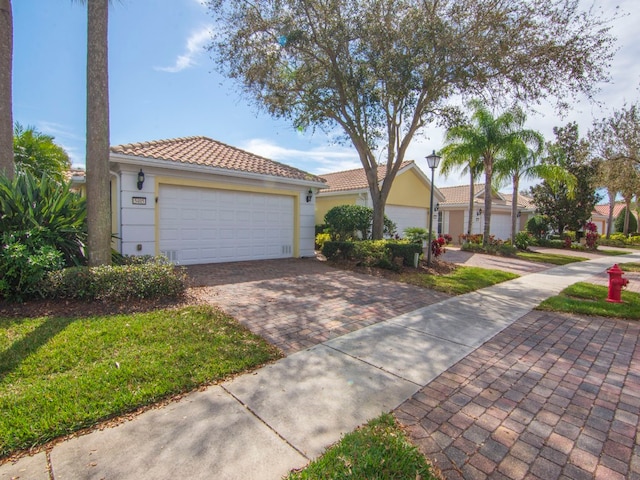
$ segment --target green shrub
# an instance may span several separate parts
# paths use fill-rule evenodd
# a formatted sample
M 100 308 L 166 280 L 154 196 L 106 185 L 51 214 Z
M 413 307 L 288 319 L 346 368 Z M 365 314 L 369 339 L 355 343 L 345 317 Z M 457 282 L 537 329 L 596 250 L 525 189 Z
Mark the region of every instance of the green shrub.
M 31 243 L 36 252 L 42 246 L 49 246 L 62 253 L 66 266 L 85 264 L 84 247 L 86 240 L 86 213 L 85 200 L 77 193 L 70 191 L 70 184 L 62 184 L 45 175 L 38 179 L 26 173 L 19 173 L 11 181 L 5 176 L 0 176 L 0 232 L 13 232 L 18 241 Z
M 373 208 L 356 205 L 339 205 L 329 210 L 324 218 L 332 240 L 345 241 L 365 239 L 369 239 L 373 218 Z M 396 229 L 395 224 L 388 219 L 385 214 L 384 221 L 384 235 L 393 235 Z
M 126 265 L 91 267 L 78 267 L 49 272 L 43 282 L 43 290 L 49 298 L 65 298 L 95 300 L 122 301 L 136 299 L 170 297 L 177 297 L 184 293 L 186 286 L 186 276 L 184 269 L 174 266 L 162 257 L 158 257 L 144 263 L 133 263 Z
M 366 240 L 362 241 L 354 242 L 352 253 L 351 253 L 354 258 L 366 266 L 377 266 L 384 260 L 391 261 L 390 252 L 387 247 L 387 240 Z
M 514 243 L 517 248 L 521 250 L 526 250 L 533 244 L 534 238 L 530 233 L 525 231 L 521 231 L 516 234 Z
M 526 226 L 526 230 L 530 233 L 537 239 L 544 238 L 549 230 L 549 220 L 546 216 L 540 215 L 535 215 L 527 221 Z
M 426 229 L 418 227 L 409 227 L 403 230 L 404 235 L 406 240 L 412 243 L 417 243 L 421 244 L 425 241 L 428 241 L 428 232 Z M 436 238 L 433 235 L 432 238 Z
M 326 258 L 330 259 L 340 255 L 344 259 L 348 259 L 352 251 L 355 242 L 328 241 L 323 244 L 322 253 Z
M 414 266 L 414 257 L 416 253 L 422 256 L 423 254 L 422 243 L 415 243 L 403 241 L 388 241 L 387 246 L 391 255 L 391 260 L 399 257 L 403 259 L 403 265 L 408 266 Z
M 12 301 L 22 301 L 30 297 L 42 294 L 40 284 L 42 280 L 49 271 L 59 269 L 64 266 L 63 254 L 51 246 L 29 241 L 33 237 L 28 234 L 18 235 L 8 232 L 3 232 L 0 247 L 0 296 Z
M 614 228 L 615 232 L 624 232 L 624 222 L 627 209 L 625 206 L 620 213 L 616 218 L 614 222 Z M 636 232 L 638 228 L 638 224 L 636 219 L 632 212 L 629 213 L 629 219 L 628 232 Z
M 538 245 L 542 247 L 553 248 L 564 248 L 565 244 L 563 240 L 557 239 L 548 239 L 540 238 L 542 239 L 538 239 Z

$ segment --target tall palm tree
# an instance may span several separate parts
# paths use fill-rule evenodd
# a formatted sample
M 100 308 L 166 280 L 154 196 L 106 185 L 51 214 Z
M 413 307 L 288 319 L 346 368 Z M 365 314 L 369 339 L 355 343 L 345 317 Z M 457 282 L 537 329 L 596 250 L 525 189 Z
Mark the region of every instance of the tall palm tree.
M 495 163 L 505 156 L 517 141 L 529 142 L 531 131 L 522 128 L 524 114 L 520 108 L 509 109 L 497 117 L 494 117 L 487 107 L 479 100 L 472 100 L 469 105 L 473 112 L 471 118 L 471 124 L 455 127 L 447 132 L 448 145 L 457 145 L 460 150 L 465 151 L 470 158 L 477 158 L 481 160 L 485 177 L 484 221 L 483 236 L 483 244 L 487 246 L 490 236 L 490 226 L 492 206 L 492 198 L 491 194 L 493 181 Z
M 516 226 L 517 222 L 518 200 L 520 180 L 541 178 L 553 185 L 566 184 L 569 194 L 572 193 L 576 183 L 576 178 L 560 166 L 546 163 L 538 163 L 544 150 L 544 138 L 538 131 L 524 129 L 525 115 L 521 114 L 516 117 L 515 130 L 518 134 L 508 146 L 505 152 L 498 160 L 495 165 L 496 175 L 496 184 L 500 185 L 510 180 L 513 187 L 511 221 L 511 240 L 513 241 L 517 232 Z
M 470 180 L 469 199 L 469 204 L 468 208 L 469 212 L 466 233 L 470 236 L 473 226 L 473 218 L 472 214 L 474 202 L 475 190 L 475 185 L 482 171 L 483 165 L 478 156 L 473 156 L 475 152 L 468 152 L 466 148 L 467 144 L 461 144 L 449 143 L 450 139 L 456 136 L 456 129 L 460 127 L 453 127 L 445 133 L 445 146 L 441 151 L 443 158 L 440 171 L 446 178 L 454 170 L 461 168 L 460 174 L 465 175 L 469 175 Z
M 85 0 L 87 7 L 88 30 L 87 37 L 87 112 L 86 135 L 86 183 L 87 195 L 88 259 L 91 266 L 111 264 L 111 231 L 109 153 L 110 140 L 109 131 L 108 47 L 108 10 L 109 0 Z
M 9 178 L 13 178 L 14 172 L 13 141 L 12 91 L 12 71 L 13 49 L 13 24 L 11 0 L 0 0 L 0 174 L 4 174 Z

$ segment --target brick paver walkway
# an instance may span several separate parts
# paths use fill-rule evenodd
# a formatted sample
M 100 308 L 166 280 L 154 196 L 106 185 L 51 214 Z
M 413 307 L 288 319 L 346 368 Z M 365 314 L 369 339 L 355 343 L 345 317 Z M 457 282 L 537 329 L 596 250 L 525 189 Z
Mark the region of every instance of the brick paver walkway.
M 640 324 L 636 322 L 535 311 L 522 318 L 438 377 L 397 409 L 395 413 L 421 451 L 436 463 L 447 479 L 545 479 L 640 479 L 640 438 L 638 431 L 640 408 Z
M 391 281 L 381 278 L 335 269 L 315 259 L 287 259 L 281 260 L 202 265 L 188 267 L 188 273 L 195 285 L 199 286 L 200 294 L 213 304 L 217 305 L 250 329 L 278 347 L 287 355 L 339 336 L 446 299 L 448 295 L 422 288 Z

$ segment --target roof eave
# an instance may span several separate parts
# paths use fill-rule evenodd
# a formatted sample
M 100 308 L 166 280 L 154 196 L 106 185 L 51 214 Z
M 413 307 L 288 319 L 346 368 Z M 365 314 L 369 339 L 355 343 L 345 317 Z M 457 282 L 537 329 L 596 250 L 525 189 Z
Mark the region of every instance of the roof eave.
M 231 177 L 265 181 L 265 180 L 287 184 L 309 187 L 313 187 L 321 189 L 326 187 L 325 183 L 320 179 L 316 180 L 310 180 L 298 179 L 234 170 L 221 168 L 208 165 L 199 165 L 190 163 L 130 155 L 110 152 L 110 160 L 119 163 L 131 165 L 143 165 L 153 167 L 185 171 L 196 173 L 205 173 Z

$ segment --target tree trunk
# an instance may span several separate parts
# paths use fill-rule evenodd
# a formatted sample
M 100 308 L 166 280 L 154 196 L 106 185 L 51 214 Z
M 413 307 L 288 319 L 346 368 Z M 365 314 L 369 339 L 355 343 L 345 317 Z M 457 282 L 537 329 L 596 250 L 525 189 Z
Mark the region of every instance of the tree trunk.
M 13 33 L 12 8 L 10 0 L 0 0 L 0 174 L 4 174 L 9 178 L 13 178 L 14 174 L 13 133 L 12 100 L 12 70 L 13 48 Z
M 611 234 L 613 222 L 614 209 L 615 205 L 615 198 L 616 194 L 614 191 L 613 193 L 609 191 L 608 193 L 609 197 L 609 213 L 608 217 L 606 234 L 606 238 L 609 239 Z
M 515 241 L 515 237 L 517 233 L 517 223 L 518 219 L 517 215 L 518 207 L 517 201 L 518 201 L 519 175 L 515 174 L 513 178 L 513 189 L 512 200 L 511 223 L 512 221 L 511 230 L 511 241 L 513 246 Z
M 487 246 L 489 244 L 491 211 L 492 203 L 492 173 L 493 165 L 491 161 L 484 161 L 485 173 L 485 198 L 484 219 L 483 242 L 483 246 Z
M 623 233 L 628 236 L 629 230 L 629 226 L 631 211 L 630 212 L 631 201 L 631 197 L 627 198 L 625 198 L 625 204 L 626 206 L 625 211 L 624 224 Z
M 108 0 L 88 0 L 87 69 L 87 124 L 86 147 L 86 169 L 88 244 L 88 257 L 90 266 L 107 265 L 111 263 L 111 222 L 110 199 L 109 154 L 109 116 L 108 83 Z
M 474 188 L 474 176 L 472 171 L 470 177 L 470 188 L 469 209 L 469 213 L 467 225 L 467 235 L 471 235 L 473 227 L 473 213 L 475 189 Z M 471 166 L 470 169 L 471 171 Z

